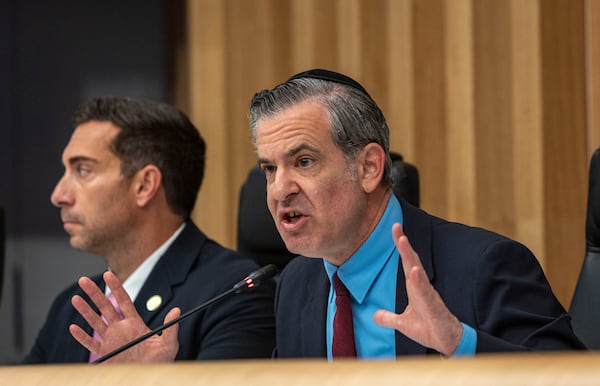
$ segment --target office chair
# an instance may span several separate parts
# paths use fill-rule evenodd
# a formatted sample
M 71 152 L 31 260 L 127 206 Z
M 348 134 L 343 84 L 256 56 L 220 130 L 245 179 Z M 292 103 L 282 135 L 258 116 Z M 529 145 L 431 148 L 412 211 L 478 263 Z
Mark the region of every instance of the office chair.
M 288 251 L 277 230 L 266 204 L 266 181 L 263 173 L 258 166 L 251 168 L 245 181 L 240 189 L 238 219 L 237 242 L 237 249 L 240 253 L 253 259 L 260 265 L 274 264 L 281 270 L 295 255 Z M 417 168 L 413 165 L 404 161 L 402 155 L 391 152 L 392 161 L 393 191 L 396 196 L 403 198 L 414 206 L 419 206 L 419 177 Z
M 399 199 L 402 198 L 411 204 L 416 207 L 420 207 L 420 187 L 418 169 L 413 165 L 404 161 L 401 154 L 394 152 L 389 152 L 392 160 L 392 170 L 393 184 L 392 189 L 394 193 Z
M 246 179 L 240 190 L 237 237 L 237 249 L 240 253 L 253 259 L 260 265 L 274 264 L 281 270 L 295 255 L 288 251 L 277 230 L 266 203 L 266 177 L 257 165 L 250 169 Z
M 569 310 L 572 317 L 572 324 L 575 334 L 591 349 L 600 349 L 600 147 L 592 154 L 589 171 L 589 184 L 586 223 L 586 249 L 582 268 L 576 286 Z

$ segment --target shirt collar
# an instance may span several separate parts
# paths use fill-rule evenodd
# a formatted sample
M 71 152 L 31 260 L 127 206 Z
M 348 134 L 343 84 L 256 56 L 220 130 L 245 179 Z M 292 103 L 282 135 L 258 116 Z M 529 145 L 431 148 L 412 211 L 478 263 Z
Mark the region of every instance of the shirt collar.
M 134 301 L 147 278 L 158 261 L 183 230 L 186 223 L 183 223 L 168 239 L 147 258 L 143 262 L 125 281 L 123 284 L 124 289 L 128 294 L 130 298 Z M 106 286 L 106 295 L 110 294 L 110 289 Z
M 377 226 L 368 238 L 363 244 L 345 263 L 338 267 L 324 260 L 324 266 L 331 282 L 336 270 L 340 279 L 348 289 L 352 296 L 358 303 L 362 303 L 366 295 L 383 268 L 385 264 L 394 253 L 397 253 L 394 242 L 390 242 L 392 237 L 391 233 L 392 225 L 397 222 L 403 223 L 403 213 L 399 202 L 395 195 L 391 194 L 384 213 Z

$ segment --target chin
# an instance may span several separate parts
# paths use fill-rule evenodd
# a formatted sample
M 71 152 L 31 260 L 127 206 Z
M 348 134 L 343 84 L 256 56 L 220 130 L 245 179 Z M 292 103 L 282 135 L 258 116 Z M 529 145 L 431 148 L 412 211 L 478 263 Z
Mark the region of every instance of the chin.
M 70 243 L 71 247 L 77 250 L 83 251 L 85 252 L 86 250 L 84 246 L 79 243 L 71 241 Z
M 293 254 L 302 255 L 304 256 L 304 248 L 303 248 L 296 243 L 293 242 L 286 239 L 284 239 L 284 243 L 286 247 L 287 250 Z
M 88 247 L 87 243 L 83 240 L 79 238 L 73 237 L 71 237 L 70 241 L 70 245 L 75 249 L 85 252 L 87 252 Z
M 305 232 L 301 233 L 300 232 L 295 234 L 291 233 L 283 233 L 282 238 L 287 249 L 291 253 L 307 257 L 313 257 L 320 258 L 324 256 L 320 252 L 322 245 L 315 245 L 314 238 Z
M 313 248 L 312 248 L 308 246 L 296 243 L 289 243 L 291 244 L 286 243 L 286 247 L 291 253 L 307 257 L 313 257 L 318 258 L 323 257 L 315 252 Z

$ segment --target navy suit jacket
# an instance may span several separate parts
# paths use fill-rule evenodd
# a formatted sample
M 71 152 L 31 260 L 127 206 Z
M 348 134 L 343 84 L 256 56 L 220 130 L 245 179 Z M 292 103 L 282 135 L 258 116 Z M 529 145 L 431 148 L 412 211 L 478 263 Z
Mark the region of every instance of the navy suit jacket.
M 413 247 L 418 254 L 431 283 L 452 313 L 461 321 L 474 328 L 477 333 L 477 352 L 498 352 L 528 350 L 557 350 L 586 348 L 572 331 L 569 316 L 555 297 L 536 258 L 525 246 L 493 232 L 443 220 L 401 201 L 403 212 L 403 229 Z M 279 357 L 326 357 L 326 313 L 330 284 L 321 259 L 298 257 L 289 263 L 281 274 L 275 302 L 277 330 L 275 355 Z M 436 353 L 422 346 L 396 331 L 395 338 L 397 356 Z M 408 304 L 403 269 L 399 263 L 395 313 L 401 313 Z
M 219 245 L 205 236 L 192 222 L 188 222 L 182 232 L 156 264 L 140 291 L 134 303 L 144 322 L 152 329 L 162 325 L 167 312 L 177 305 L 185 313 L 228 289 L 258 267 L 253 261 Z M 197 313 L 181 322 L 179 328 L 179 349 L 176 360 L 270 357 L 274 346 L 274 317 L 273 310 L 274 282 L 270 281 L 248 291 L 232 294 L 206 309 Z M 74 284 L 61 293 L 54 301 L 32 349 L 26 357 L 23 363 L 49 363 L 88 362 L 89 352 L 72 337 L 68 330 L 69 324 L 76 323 L 92 335 L 92 329 L 71 305 L 70 301 L 73 295 L 78 294 L 89 300 L 78 285 Z M 156 310 L 149 311 L 145 303 L 156 294 L 163 300 Z M 104 290 L 105 285 L 100 275 L 91 278 Z

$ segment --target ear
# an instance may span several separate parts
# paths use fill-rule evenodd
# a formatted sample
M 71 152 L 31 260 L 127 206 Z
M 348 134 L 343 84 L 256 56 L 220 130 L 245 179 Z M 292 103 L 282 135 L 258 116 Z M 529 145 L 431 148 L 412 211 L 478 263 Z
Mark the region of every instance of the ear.
M 361 171 L 360 176 L 364 192 L 370 193 L 374 191 L 379 185 L 383 176 L 386 156 L 383 148 L 379 144 L 373 143 L 368 143 L 363 149 L 359 157 L 360 162 L 359 167 Z
M 162 174 L 159 168 L 154 165 L 149 164 L 137 172 L 134 177 L 133 187 L 135 190 L 136 202 L 139 207 L 145 207 L 157 194 L 161 185 L 162 179 Z

